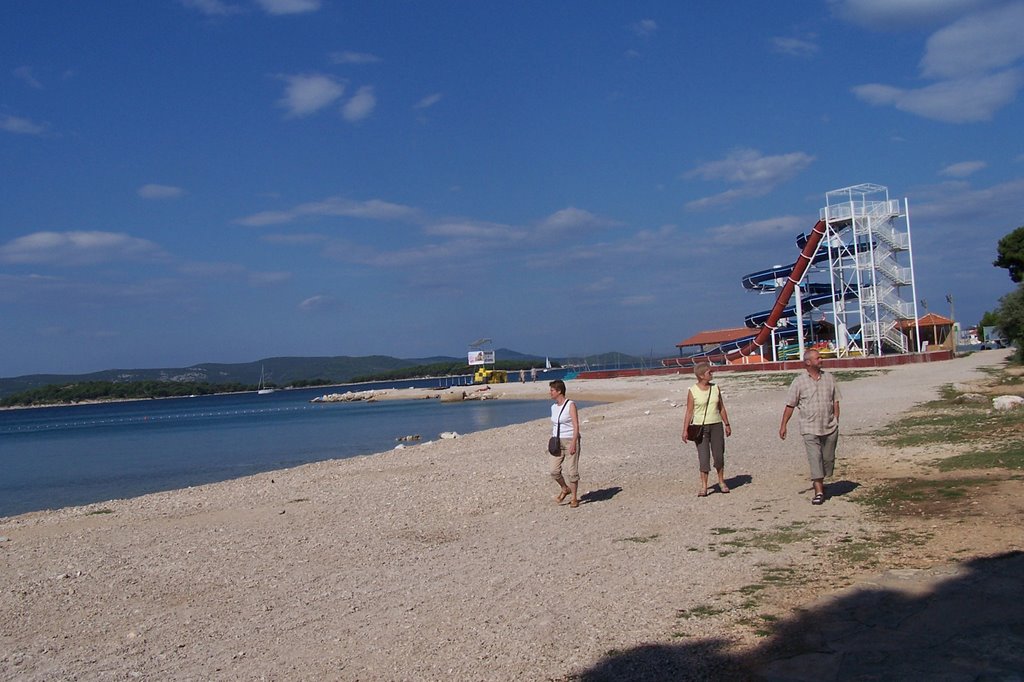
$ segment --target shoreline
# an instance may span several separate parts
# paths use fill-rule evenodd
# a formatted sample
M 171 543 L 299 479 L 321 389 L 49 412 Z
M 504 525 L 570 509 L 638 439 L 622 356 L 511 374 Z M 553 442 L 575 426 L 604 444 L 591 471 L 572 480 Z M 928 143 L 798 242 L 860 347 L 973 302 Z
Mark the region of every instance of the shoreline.
M 788 566 L 825 567 L 826 554 L 809 553 L 810 543 L 826 549 L 885 528 L 842 493 L 818 509 L 810 506 L 805 461 L 795 444 L 774 438 L 788 381 L 746 374 L 720 377 L 735 433 L 727 445 L 726 472 L 733 494 L 696 498 L 697 473 L 692 451 L 678 442 L 688 377 L 569 381 L 569 399 L 627 397 L 582 410 L 581 508 L 555 506 L 543 448 L 549 425 L 541 409 L 538 420 L 351 459 L 324 461 L 215 484 L 105 503 L 110 513 L 96 514 L 100 504 L 0 519 L 1 572 L 10 596 L 0 604 L 0 639 L 10 653 L 0 660 L 0 674 L 31 680 L 137 674 L 143 677 L 337 679 L 561 679 L 601 669 L 612 651 L 719 641 L 738 647 L 746 642 L 726 618 L 750 598 L 743 589 Z M 902 367 L 841 382 L 843 417 L 838 480 L 872 462 L 884 469 L 891 455 L 875 444 L 873 433 L 911 407 L 934 397 L 942 385 L 967 380 L 1003 356 L 980 354 L 948 362 Z M 783 545 L 764 540 L 784 532 L 799 538 Z M 722 611 L 694 622 L 681 614 Z

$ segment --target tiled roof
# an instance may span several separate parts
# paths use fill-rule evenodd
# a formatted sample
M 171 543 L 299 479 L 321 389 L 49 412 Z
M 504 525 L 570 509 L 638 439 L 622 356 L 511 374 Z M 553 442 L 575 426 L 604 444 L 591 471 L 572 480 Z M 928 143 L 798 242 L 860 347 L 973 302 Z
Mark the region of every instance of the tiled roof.
M 750 336 L 756 335 L 758 330 L 745 327 L 705 331 L 700 332 L 676 344 L 677 347 L 693 346 L 700 345 L 716 345 Z
M 917 324 L 922 327 L 948 326 L 953 324 L 953 321 L 948 318 L 942 316 L 935 313 L 928 313 L 919 319 Z M 901 320 L 900 327 L 904 329 L 914 328 L 915 324 L 914 320 Z

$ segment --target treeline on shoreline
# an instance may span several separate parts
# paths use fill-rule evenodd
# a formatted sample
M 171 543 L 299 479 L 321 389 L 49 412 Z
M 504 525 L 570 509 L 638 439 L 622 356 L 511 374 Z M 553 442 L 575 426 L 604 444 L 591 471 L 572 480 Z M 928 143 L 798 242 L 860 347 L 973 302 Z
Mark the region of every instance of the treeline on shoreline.
M 118 382 L 94 381 L 61 385 L 53 384 L 22 392 L 3 398 L 0 402 L 0 407 L 24 407 L 50 405 L 71 404 L 89 401 L 104 401 L 176 397 L 256 390 L 254 386 L 248 386 L 238 383 L 216 384 L 196 382 L 148 381 Z
M 258 386 L 232 382 L 215 384 L 206 382 L 155 380 L 133 381 L 90 381 L 47 385 L 16 393 L 0 399 L 0 408 L 63 405 L 90 402 L 180 397 L 252 391 L 257 390 Z M 477 368 L 459 362 L 442 362 L 408 367 L 385 372 L 353 377 L 348 383 L 360 383 L 473 374 Z M 507 361 L 498 363 L 492 368 L 511 372 L 545 366 L 535 361 Z M 328 379 L 317 378 L 296 380 L 288 383 L 288 388 L 303 388 L 334 385 L 339 382 Z M 273 388 L 282 388 L 271 381 L 267 386 Z

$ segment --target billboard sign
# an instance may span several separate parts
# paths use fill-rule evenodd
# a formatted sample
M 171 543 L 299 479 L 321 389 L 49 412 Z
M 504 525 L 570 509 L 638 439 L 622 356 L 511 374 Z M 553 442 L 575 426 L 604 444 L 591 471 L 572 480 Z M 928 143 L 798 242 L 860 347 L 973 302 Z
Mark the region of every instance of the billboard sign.
M 494 364 L 495 360 L 495 355 L 494 351 L 477 350 L 468 352 L 468 364 L 471 366 L 489 364 Z

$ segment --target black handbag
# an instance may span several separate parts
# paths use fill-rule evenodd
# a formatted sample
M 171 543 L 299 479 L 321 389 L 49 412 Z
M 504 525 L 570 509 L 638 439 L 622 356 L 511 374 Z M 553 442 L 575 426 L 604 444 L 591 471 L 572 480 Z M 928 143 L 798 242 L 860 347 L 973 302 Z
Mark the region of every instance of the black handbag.
M 560 419 L 561 415 L 569 401 L 567 399 L 563 404 L 556 421 L 556 431 L 558 435 L 550 437 L 548 443 L 548 448 L 547 446 L 548 453 L 555 456 L 560 455 L 561 450 L 560 437 Z

